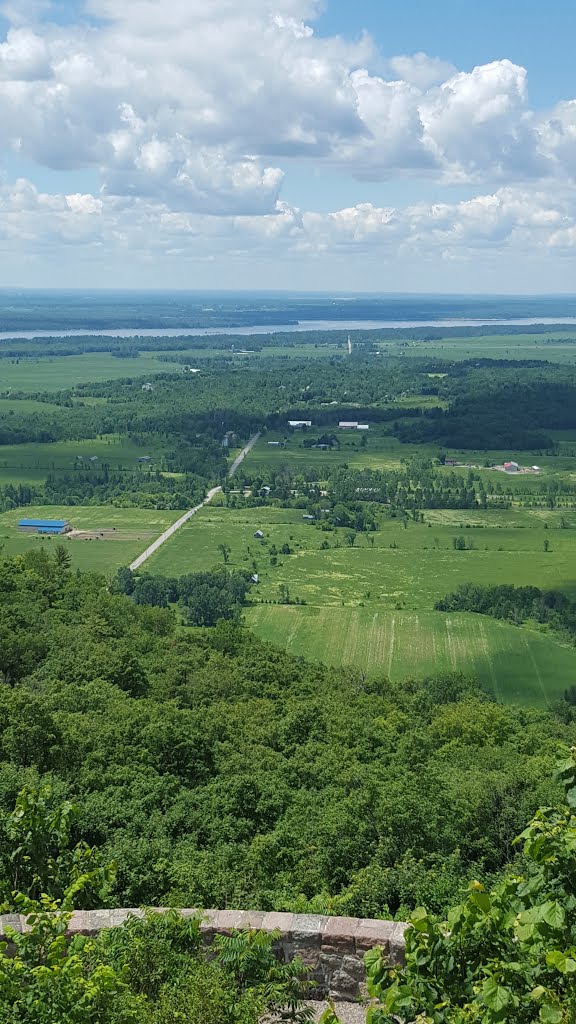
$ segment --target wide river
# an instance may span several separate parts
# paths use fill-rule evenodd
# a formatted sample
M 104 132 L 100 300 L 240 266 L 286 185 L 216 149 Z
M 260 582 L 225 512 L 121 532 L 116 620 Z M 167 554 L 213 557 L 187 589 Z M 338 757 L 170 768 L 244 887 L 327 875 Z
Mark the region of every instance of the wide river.
M 240 327 L 196 328 L 132 328 L 97 330 L 76 330 L 24 331 L 0 332 L 0 340 L 21 338 L 26 339 L 47 337 L 54 338 L 77 337 L 81 336 L 130 338 L 143 337 L 176 337 L 222 335 L 248 336 L 265 334 L 339 330 L 344 331 L 375 330 L 387 328 L 459 327 L 550 325 L 576 325 L 576 317 L 535 317 L 511 319 L 464 319 L 412 320 L 302 320 L 295 324 L 260 325 Z

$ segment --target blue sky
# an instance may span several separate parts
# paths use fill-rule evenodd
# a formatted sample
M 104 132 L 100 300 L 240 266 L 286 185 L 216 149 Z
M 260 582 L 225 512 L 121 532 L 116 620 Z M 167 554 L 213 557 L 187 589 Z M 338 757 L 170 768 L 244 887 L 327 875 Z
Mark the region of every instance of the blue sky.
M 323 9 L 313 0 L 178 0 L 88 0 L 4 0 L 0 23 L 0 281 L 6 286 L 245 287 L 435 291 L 573 292 L 576 244 L 576 81 L 572 52 L 576 29 L 576 5 L 563 0 L 402 0 L 326 0 Z

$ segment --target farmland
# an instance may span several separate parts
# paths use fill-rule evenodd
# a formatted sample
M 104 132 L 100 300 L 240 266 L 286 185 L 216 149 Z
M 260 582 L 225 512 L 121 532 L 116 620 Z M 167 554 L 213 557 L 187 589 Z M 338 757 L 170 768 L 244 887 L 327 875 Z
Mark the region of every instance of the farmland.
M 177 514 L 143 509 L 122 509 L 109 506 L 37 506 L 25 508 L 26 517 L 33 518 L 69 519 L 76 529 L 94 533 L 105 532 L 106 538 L 87 540 L 65 537 L 51 537 L 17 533 L 17 524 L 22 515 L 22 510 L 14 510 L 0 515 L 0 544 L 4 554 L 10 556 L 20 554 L 30 550 L 44 550 L 51 553 L 58 544 L 64 544 L 71 555 L 73 567 L 85 570 L 96 570 L 110 576 L 115 570 L 131 561 L 159 534 L 177 518 Z M 108 531 L 116 531 L 116 537 L 110 537 Z
M 0 446 L 0 483 L 39 483 L 46 479 L 47 474 L 54 471 L 63 471 L 80 470 L 89 465 L 91 458 L 115 468 L 133 469 L 139 457 L 145 454 L 159 454 L 158 444 L 152 450 L 144 449 L 127 438 L 112 434 L 80 441 L 70 441 L 5 445 Z
M 290 653 L 321 661 L 330 665 L 349 665 L 372 675 L 386 675 L 395 680 L 457 670 L 475 677 L 501 701 L 544 706 L 560 696 L 572 684 L 576 673 L 576 651 L 538 633 L 501 623 L 484 616 L 459 613 L 383 611 L 372 608 L 351 608 L 258 606 L 248 610 L 247 621 L 258 637 L 284 647 Z

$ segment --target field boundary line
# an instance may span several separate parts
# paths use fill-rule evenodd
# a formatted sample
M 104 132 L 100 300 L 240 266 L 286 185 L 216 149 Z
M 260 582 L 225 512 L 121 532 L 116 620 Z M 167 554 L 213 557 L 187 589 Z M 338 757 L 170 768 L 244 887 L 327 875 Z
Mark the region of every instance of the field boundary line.
M 215 495 L 222 491 L 222 486 L 217 486 L 209 490 L 204 500 L 196 506 L 189 510 L 167 529 L 139 556 L 129 565 L 129 569 L 134 572 L 138 569 L 194 515 L 211 502 Z M 228 471 L 227 477 L 231 478 L 261 436 L 259 432 L 249 439 L 249 441 L 239 454 Z

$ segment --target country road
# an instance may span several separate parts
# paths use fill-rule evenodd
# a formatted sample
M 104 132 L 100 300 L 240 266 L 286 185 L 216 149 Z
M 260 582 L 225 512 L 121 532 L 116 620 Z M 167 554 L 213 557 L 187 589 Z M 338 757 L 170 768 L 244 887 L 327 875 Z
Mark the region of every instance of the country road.
M 129 565 L 130 571 L 136 571 L 178 530 L 194 515 L 205 506 L 210 503 L 214 496 L 222 490 L 221 485 L 211 489 L 204 500 L 200 504 L 189 510 L 174 523 L 162 534 L 139 556 Z M 227 474 L 229 478 L 233 476 L 237 469 L 259 439 L 261 433 L 257 433 L 249 441 L 234 461 Z

